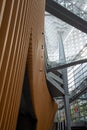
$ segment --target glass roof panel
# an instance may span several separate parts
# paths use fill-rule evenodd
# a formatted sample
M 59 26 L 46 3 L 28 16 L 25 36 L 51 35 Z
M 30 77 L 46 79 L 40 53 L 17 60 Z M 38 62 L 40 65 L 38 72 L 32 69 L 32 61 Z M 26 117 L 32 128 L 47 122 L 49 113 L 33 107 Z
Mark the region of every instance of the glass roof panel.
M 57 18 L 46 12 L 45 17 L 45 40 L 47 51 L 48 57 L 47 61 L 49 65 L 54 66 L 55 64 L 60 65 L 63 63 L 63 65 L 65 61 L 60 61 L 59 56 L 59 46 L 60 42 L 59 44 L 60 35 L 61 33 L 61 38 L 64 46 L 66 61 L 66 63 L 68 63 L 79 60 L 84 59 L 86 59 L 87 57 L 87 34 L 84 33 L 68 24 Z

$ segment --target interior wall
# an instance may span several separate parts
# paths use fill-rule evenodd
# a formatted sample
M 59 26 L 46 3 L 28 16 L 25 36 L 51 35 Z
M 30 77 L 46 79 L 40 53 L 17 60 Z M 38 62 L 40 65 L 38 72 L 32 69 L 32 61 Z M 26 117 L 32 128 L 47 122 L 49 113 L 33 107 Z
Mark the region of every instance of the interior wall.
M 44 53 L 43 55 L 44 49 L 43 45 L 44 43 L 44 34 L 43 36 L 44 28 L 44 15 L 45 1 L 43 0 L 0 0 L 0 130 L 15 130 L 17 121 L 20 102 L 22 90 L 24 75 L 27 56 L 28 53 L 28 58 L 27 63 L 29 76 L 30 88 L 32 97 L 32 101 L 34 109 L 37 119 L 37 130 L 50 130 L 51 126 L 57 106 L 52 100 L 48 91 L 45 79 L 44 68 Z

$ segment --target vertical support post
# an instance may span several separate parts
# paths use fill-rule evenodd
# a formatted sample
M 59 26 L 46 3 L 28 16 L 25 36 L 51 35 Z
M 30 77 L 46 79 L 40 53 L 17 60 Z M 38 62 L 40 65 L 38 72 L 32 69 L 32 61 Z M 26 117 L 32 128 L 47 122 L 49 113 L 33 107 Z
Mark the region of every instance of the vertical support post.
M 70 111 L 69 97 L 68 87 L 68 83 L 67 72 L 67 68 L 63 68 L 65 69 L 62 69 L 63 80 L 64 84 L 64 93 L 65 91 L 64 100 L 65 109 L 66 119 L 66 124 L 67 130 L 71 130 L 71 124 Z M 64 49 L 63 43 L 62 39 L 61 32 L 58 32 L 58 34 L 59 38 L 58 36 L 59 44 L 59 60 L 60 64 L 61 62 L 66 63 L 66 61 Z
M 67 69 L 66 68 L 62 70 L 63 76 L 64 88 L 65 92 L 64 99 L 65 108 L 66 118 L 67 130 L 71 130 L 71 123 L 70 110 L 69 97 L 68 89 L 68 85 L 67 80 L 68 82 L 67 77 Z

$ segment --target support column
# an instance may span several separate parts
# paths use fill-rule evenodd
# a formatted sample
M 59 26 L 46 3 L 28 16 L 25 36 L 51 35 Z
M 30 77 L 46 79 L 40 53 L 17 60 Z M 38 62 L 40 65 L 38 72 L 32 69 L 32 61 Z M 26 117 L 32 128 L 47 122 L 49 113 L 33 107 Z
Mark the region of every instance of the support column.
M 71 123 L 70 110 L 69 98 L 68 85 L 67 71 L 67 68 L 63 68 L 65 69 L 62 69 L 63 80 L 64 86 L 64 93 L 65 91 L 64 98 L 65 111 L 66 117 L 66 124 L 67 130 L 71 130 Z M 63 43 L 62 39 L 61 32 L 58 32 L 58 34 L 59 38 L 58 36 L 59 44 L 59 60 L 60 64 L 61 62 L 66 63 L 66 61 L 64 49 Z
M 64 87 L 65 94 L 64 97 L 64 103 L 65 107 L 66 119 L 66 124 L 67 130 L 71 130 L 71 123 L 70 110 L 69 97 L 68 87 L 68 83 L 66 82 L 68 82 L 67 77 L 67 69 L 66 68 L 62 70 L 63 75 Z

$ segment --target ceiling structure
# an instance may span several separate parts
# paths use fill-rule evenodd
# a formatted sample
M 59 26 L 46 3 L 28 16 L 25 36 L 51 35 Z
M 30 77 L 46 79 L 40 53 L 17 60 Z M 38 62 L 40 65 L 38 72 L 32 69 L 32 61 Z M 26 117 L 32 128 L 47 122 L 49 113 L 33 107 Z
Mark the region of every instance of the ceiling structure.
M 52 66 L 51 67 L 55 65 L 56 64 L 58 65 L 60 61 L 59 60 L 59 34 L 61 34 L 62 39 L 64 47 L 66 59 L 66 62 L 71 62 L 76 60 L 87 59 L 87 34 L 84 33 L 68 24 L 57 18 L 47 12 L 45 12 L 45 40 L 47 52 L 47 59 L 48 65 Z M 69 1 L 71 2 L 79 8 L 85 11 L 86 13 L 87 11 L 87 0 L 65 0 L 65 1 Z M 73 72 L 72 67 L 70 68 L 68 68 L 68 74 L 69 76 L 69 72 Z M 63 2 L 64 0 L 56 0 L 54 1 L 59 1 Z M 79 66 L 77 66 L 73 69 L 75 69 Z M 62 60 L 61 62 L 63 62 Z
M 82 55 L 82 49 L 84 48 L 86 48 L 87 40 L 87 34 L 84 33 L 75 28 L 59 19 L 55 17 L 47 12 L 45 12 L 45 39 L 47 48 L 48 58 L 48 63 L 51 64 L 55 64 L 54 62 L 58 63 L 59 61 L 59 46 L 58 39 L 60 32 L 61 34 L 62 40 L 64 45 L 66 60 L 67 62 L 71 62 L 73 60 L 82 59 L 87 58 L 86 56 L 87 56 L 86 50 Z M 80 1 L 82 0 L 54 0 L 54 1 L 62 3 L 67 2 L 67 1 L 74 4 L 74 6 L 75 6 L 86 12 L 87 8 L 87 2 L 86 0 Z M 83 49 L 85 50 L 87 49 Z M 63 62 L 62 60 L 61 62 Z

